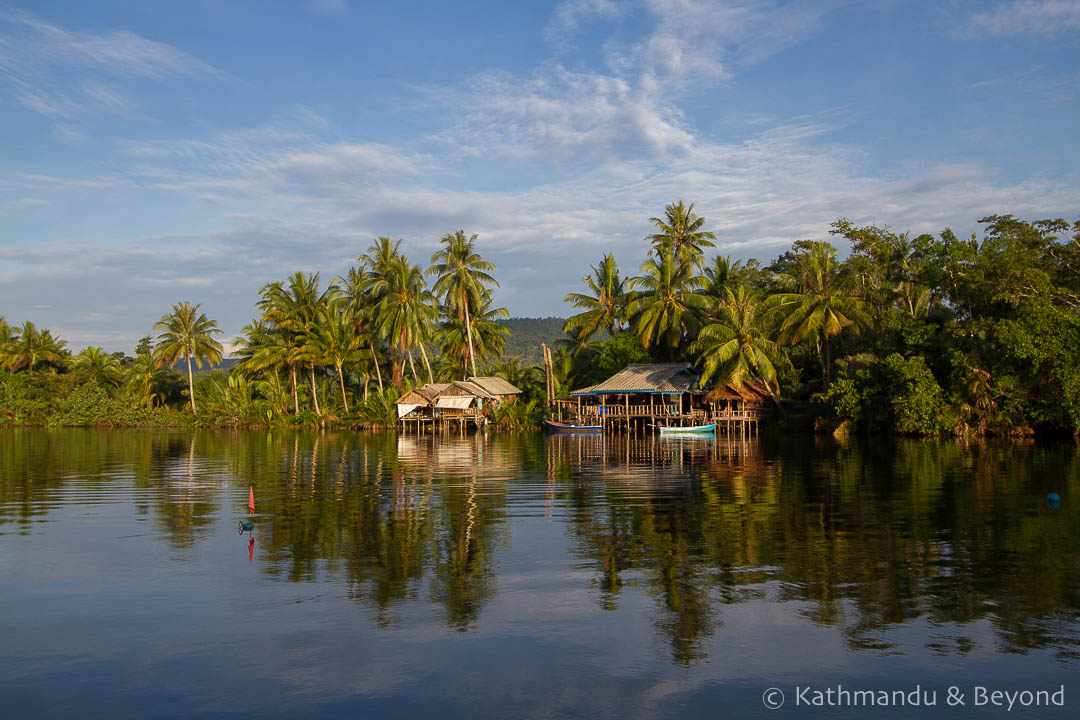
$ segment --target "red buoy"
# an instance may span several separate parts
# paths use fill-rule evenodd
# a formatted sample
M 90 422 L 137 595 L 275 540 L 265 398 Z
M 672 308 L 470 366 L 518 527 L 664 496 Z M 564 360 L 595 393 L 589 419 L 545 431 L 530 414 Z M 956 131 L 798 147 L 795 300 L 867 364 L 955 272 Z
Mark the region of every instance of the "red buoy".
M 248 506 L 250 514 L 254 514 L 255 510 L 254 501 L 253 487 L 249 487 L 249 499 Z

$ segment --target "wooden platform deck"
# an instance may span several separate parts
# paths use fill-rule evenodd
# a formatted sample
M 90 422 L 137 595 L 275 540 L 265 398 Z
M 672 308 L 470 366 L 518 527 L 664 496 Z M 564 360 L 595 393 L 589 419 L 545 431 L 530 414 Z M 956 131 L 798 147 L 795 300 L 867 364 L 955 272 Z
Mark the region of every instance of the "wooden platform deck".
M 400 417 L 397 424 L 402 433 L 419 435 L 428 434 L 443 434 L 450 433 L 464 435 L 467 430 L 480 430 L 488 423 L 488 419 L 479 409 L 472 408 L 462 411 L 442 411 L 435 415 L 419 414 Z
M 580 406 L 568 401 L 560 401 L 557 407 L 557 419 L 567 422 L 585 424 L 600 424 L 604 432 L 638 434 L 652 433 L 657 425 L 678 426 L 682 427 L 716 423 L 717 434 L 749 436 L 758 434 L 760 421 L 770 416 L 770 413 L 755 409 L 698 408 L 688 411 L 681 411 L 678 405 L 657 404 L 647 405 L 613 404 Z

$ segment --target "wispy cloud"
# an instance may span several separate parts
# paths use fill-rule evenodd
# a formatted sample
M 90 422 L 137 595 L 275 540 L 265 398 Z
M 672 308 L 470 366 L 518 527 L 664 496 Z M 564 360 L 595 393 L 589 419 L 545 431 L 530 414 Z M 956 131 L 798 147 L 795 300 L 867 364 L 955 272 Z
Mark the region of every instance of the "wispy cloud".
M 976 32 L 984 32 L 999 35 L 1024 35 L 1058 37 L 1063 36 L 1075 43 L 1080 41 L 1080 4 L 1074 0 L 1016 0 L 996 3 L 991 9 L 978 12 L 971 17 L 971 27 Z
M 226 76 L 214 67 L 170 45 L 145 38 L 127 31 L 92 33 L 66 30 L 23 11 L 0 11 L 0 83 L 6 82 L 15 99 L 22 107 L 55 120 L 68 120 L 87 115 L 127 115 L 140 110 L 142 106 L 121 84 L 137 80 L 161 82 L 173 79 L 221 80 Z M 69 132 L 73 127 L 69 122 L 66 126 Z
M 223 78 L 225 74 L 210 65 L 168 44 L 148 39 L 127 31 L 112 31 L 104 33 L 68 31 L 21 10 L 0 14 L 0 20 L 6 27 L 4 34 L 5 52 L 0 57 L 6 67 L 15 69 L 40 68 L 43 64 L 101 71 L 120 77 L 141 77 L 159 81 L 174 77 L 207 78 Z
M 566 48 L 582 23 L 595 19 L 608 19 L 617 17 L 626 9 L 627 5 L 622 5 L 612 0 L 563 0 L 554 10 L 551 19 L 543 31 L 547 40 L 560 48 Z

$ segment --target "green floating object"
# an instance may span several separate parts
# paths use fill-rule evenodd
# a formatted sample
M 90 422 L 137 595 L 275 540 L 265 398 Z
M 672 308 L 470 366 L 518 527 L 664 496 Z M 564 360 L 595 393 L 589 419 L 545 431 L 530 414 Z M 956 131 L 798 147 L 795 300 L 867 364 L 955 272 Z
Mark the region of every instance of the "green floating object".
M 250 521 L 239 520 L 238 533 L 241 534 L 246 531 L 251 532 L 254 528 L 254 523 Z

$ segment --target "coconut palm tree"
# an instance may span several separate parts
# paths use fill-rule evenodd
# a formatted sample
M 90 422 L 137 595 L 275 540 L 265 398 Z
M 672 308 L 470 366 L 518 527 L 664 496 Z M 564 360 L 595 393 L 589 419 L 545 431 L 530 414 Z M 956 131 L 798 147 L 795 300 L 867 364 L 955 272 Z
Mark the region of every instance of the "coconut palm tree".
M 712 262 L 703 269 L 703 286 L 704 294 L 712 300 L 717 308 L 728 299 L 726 290 L 736 288 L 738 284 L 736 277 L 741 268 L 741 261 L 732 261 L 730 256 L 715 256 Z
M 573 333 L 578 341 L 585 342 L 598 333 L 604 331 L 613 336 L 621 328 L 626 318 L 626 281 L 620 276 L 615 259 L 611 253 L 606 253 L 598 266 L 591 266 L 592 274 L 582 279 L 590 293 L 568 293 L 563 300 L 584 311 L 567 319 L 563 327 L 564 332 Z
M 32 322 L 26 321 L 19 332 L 8 342 L 8 347 L 6 364 L 10 371 L 14 372 L 24 369 L 31 372 L 40 365 L 47 365 L 58 368 L 63 365 L 66 353 L 63 349 L 67 342 L 54 337 L 48 329 L 38 330 Z
M 153 328 L 160 331 L 155 348 L 155 357 L 158 367 L 166 364 L 173 365 L 180 357 L 186 361 L 189 384 L 189 396 L 192 413 L 196 412 L 193 376 L 191 364 L 193 359 L 200 369 L 204 361 L 213 364 L 221 362 L 223 352 L 222 345 L 211 336 L 221 333 L 216 324 L 199 311 L 201 305 L 184 302 L 173 305 L 172 312 L 165 314 Z
M 378 300 L 370 291 L 371 277 L 363 268 L 351 267 L 345 276 L 335 279 L 335 283 L 340 286 L 346 309 L 353 324 L 352 331 L 366 343 L 370 353 L 380 391 L 384 390 L 381 372 L 375 346 L 377 333 L 375 317 Z M 369 381 L 365 378 L 365 392 Z M 366 256 L 359 257 L 362 261 Z M 373 251 L 377 246 L 373 245 Z
M 153 407 L 155 397 L 159 397 L 155 392 L 156 383 L 160 380 L 162 371 L 154 361 L 152 355 L 148 352 L 137 353 L 134 363 L 127 369 L 127 381 L 126 385 L 129 392 L 139 400 L 139 404 L 148 407 Z
M 477 374 L 474 343 L 474 324 L 471 316 L 486 300 L 490 294 L 490 287 L 499 287 L 492 274 L 496 268 L 493 263 L 484 260 L 475 251 L 474 245 L 477 235 L 466 238 L 463 230 L 442 237 L 443 248 L 432 255 L 430 267 L 426 270 L 425 275 L 435 275 L 437 279 L 433 287 L 434 293 L 441 298 L 447 313 L 455 315 L 464 326 L 469 346 L 469 357 L 474 377 Z
M 372 291 L 381 297 L 377 315 L 379 332 L 390 340 L 398 355 L 394 360 L 392 381 L 395 386 L 401 387 L 405 361 L 410 363 L 414 380 L 418 383 L 412 353 L 417 344 L 430 334 L 429 328 L 436 319 L 432 294 L 428 289 L 422 271 L 401 255 L 394 262 L 387 272 L 371 284 Z
M 714 320 L 702 328 L 696 341 L 689 349 L 697 353 L 702 385 L 715 375 L 717 388 L 730 385 L 738 389 L 747 379 L 758 379 L 773 391 L 777 376 L 776 364 L 780 348 L 763 333 L 758 299 L 742 285 L 735 290 L 725 288 L 726 299 L 715 309 Z
M 352 331 L 352 320 L 347 312 L 338 307 L 331 306 L 320 313 L 317 319 L 312 337 L 313 351 L 318 355 L 322 362 L 334 366 L 337 372 L 344 409 L 347 415 L 349 411 L 343 375 L 343 365 L 358 360 L 363 349 L 361 338 Z
M 829 387 L 831 375 L 830 338 L 840 334 L 846 327 L 857 326 L 865 317 L 868 304 L 854 294 L 851 280 L 841 273 L 835 257 L 836 249 L 827 242 L 798 242 L 799 251 L 794 255 L 794 266 L 791 272 L 780 274 L 777 279 L 781 286 L 787 286 L 791 290 L 772 295 L 765 302 L 766 307 L 774 310 L 780 318 L 779 337 L 780 342 L 795 344 L 806 341 L 814 343 L 822 368 L 824 386 Z
M 233 367 L 239 372 L 251 375 L 262 373 L 273 375 L 283 371 L 289 375 L 294 413 L 299 414 L 299 406 L 296 371 L 300 337 L 274 327 L 273 323 L 261 319 L 250 323 L 242 330 L 241 336 L 236 339 L 238 363 Z
M 492 308 L 490 298 L 485 298 L 483 303 L 478 306 L 469 326 L 455 316 L 449 317 L 441 326 L 438 335 L 441 354 L 448 358 L 455 358 L 451 366 L 462 369 L 462 378 L 468 376 L 469 363 L 478 355 L 485 362 L 500 357 L 505 351 L 506 339 L 509 334 L 509 329 L 497 323 L 498 319 L 508 317 L 509 313 L 505 308 Z M 471 346 L 469 333 L 471 329 Z
M 121 365 L 118 359 L 114 356 L 105 352 L 103 348 L 94 346 L 86 347 L 73 361 L 73 367 L 104 384 L 115 386 L 119 385 L 122 375 Z
M 714 247 L 715 234 L 709 231 L 702 230 L 706 219 L 694 213 L 694 203 L 687 206 L 681 201 L 665 206 L 665 217 L 649 219 L 657 227 L 658 232 L 647 237 L 653 247 L 652 252 L 658 253 L 664 245 L 670 245 L 681 262 L 691 262 L 700 266 L 703 256 L 703 247 Z
M 314 407 L 316 414 L 321 414 L 315 383 L 315 369 L 319 362 L 318 354 L 312 351 L 310 341 L 319 312 L 336 299 L 340 289 L 332 283 L 323 293 L 319 291 L 319 273 L 305 275 L 298 270 L 284 283 L 272 283 L 264 287 L 261 300 L 258 305 L 263 311 L 263 319 L 285 335 L 289 351 L 286 356 L 286 362 L 306 365 L 308 369 Z
M 0 369 L 8 368 L 9 363 L 13 350 L 13 342 L 17 338 L 17 334 L 12 327 L 8 325 L 4 317 L 0 315 Z
M 663 344 L 667 346 L 669 359 L 674 360 L 676 351 L 685 336 L 695 334 L 699 324 L 699 315 L 708 309 L 708 299 L 695 291 L 701 286 L 701 279 L 694 274 L 694 267 L 691 262 L 680 259 L 671 245 L 661 245 L 652 257 L 642 265 L 639 276 L 629 280 L 630 286 L 636 289 L 626 311 L 634 320 L 636 331 L 644 346 L 648 348 Z

